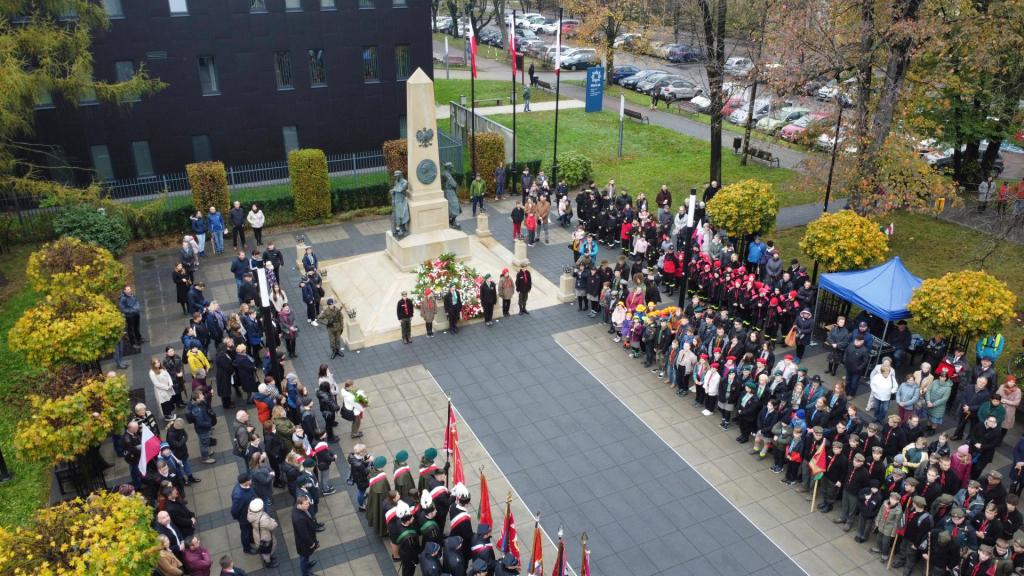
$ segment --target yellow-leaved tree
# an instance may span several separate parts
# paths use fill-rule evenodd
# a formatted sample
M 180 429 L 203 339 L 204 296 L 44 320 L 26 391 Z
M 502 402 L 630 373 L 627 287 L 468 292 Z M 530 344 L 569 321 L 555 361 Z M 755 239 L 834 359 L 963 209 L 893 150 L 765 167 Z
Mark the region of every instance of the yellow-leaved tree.
M 1017 297 L 1003 281 L 983 271 L 963 270 L 948 273 L 938 278 L 926 279 L 914 293 L 908 307 L 923 332 L 941 334 L 949 338 L 974 338 L 999 332 L 1005 323 L 1013 317 Z
M 889 249 L 887 237 L 874 222 L 850 210 L 843 210 L 836 213 L 827 213 L 808 224 L 804 235 L 799 244 L 801 250 L 820 264 L 826 272 L 832 272 L 864 269 L 881 263 L 888 253 Z
M 79 290 L 62 290 L 47 295 L 45 299 L 26 311 L 17 321 L 9 333 L 8 344 L 11 349 L 25 353 L 31 363 L 50 368 L 61 363 L 84 364 L 94 362 L 112 352 L 117 342 L 121 339 L 124 328 L 124 318 L 115 305 L 109 298 Z
M 140 495 L 126 496 L 116 492 L 95 492 L 85 499 L 79 498 L 37 511 L 31 525 L 7 531 L 0 530 L 0 574 L 12 576 L 150 576 L 160 555 L 157 534 L 151 527 L 153 512 Z
M 69 290 L 83 290 L 114 299 L 124 286 L 128 276 L 126 268 L 119 262 L 115 260 L 109 251 L 96 245 L 84 242 L 74 237 L 65 237 L 46 244 L 30 255 L 26 271 L 26 276 L 34 289 L 44 293 L 50 293 Z
M 725 229 L 729 235 L 742 237 L 770 232 L 775 226 L 779 205 L 770 183 L 750 179 L 742 181 L 723 187 L 705 207 L 710 221 L 716 227 Z

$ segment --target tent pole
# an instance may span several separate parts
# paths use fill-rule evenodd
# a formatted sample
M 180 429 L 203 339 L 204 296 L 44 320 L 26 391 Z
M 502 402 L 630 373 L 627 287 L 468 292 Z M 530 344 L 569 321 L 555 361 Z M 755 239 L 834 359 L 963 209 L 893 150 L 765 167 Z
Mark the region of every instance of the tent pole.
M 875 356 L 875 360 L 874 364 L 876 365 L 880 363 L 883 346 L 880 345 L 878 348 L 878 352 Z M 888 329 L 890 323 L 887 319 L 883 330 L 882 341 L 884 344 Z
M 816 293 L 815 303 L 813 317 L 814 325 L 814 329 L 812 330 L 810 346 L 815 346 L 819 344 L 814 341 L 814 336 L 815 332 L 818 327 L 818 315 L 820 299 L 822 289 L 820 285 Z

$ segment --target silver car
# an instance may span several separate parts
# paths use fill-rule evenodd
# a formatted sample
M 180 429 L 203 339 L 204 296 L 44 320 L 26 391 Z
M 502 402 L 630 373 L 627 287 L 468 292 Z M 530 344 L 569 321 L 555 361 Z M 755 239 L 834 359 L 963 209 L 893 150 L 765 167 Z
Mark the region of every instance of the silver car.
M 678 100 L 690 100 L 703 92 L 702 89 L 693 83 L 683 79 L 672 79 L 661 90 L 662 98 L 670 102 Z
M 652 90 L 658 82 L 665 79 L 670 76 L 675 76 L 670 74 L 654 74 L 637 83 L 636 88 L 637 91 L 645 94 L 650 94 Z

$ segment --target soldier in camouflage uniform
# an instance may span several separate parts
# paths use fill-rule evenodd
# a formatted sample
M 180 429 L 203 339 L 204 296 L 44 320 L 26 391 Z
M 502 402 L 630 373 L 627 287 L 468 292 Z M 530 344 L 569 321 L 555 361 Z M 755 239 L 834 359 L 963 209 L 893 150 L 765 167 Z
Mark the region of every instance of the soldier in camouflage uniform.
M 343 317 L 344 305 L 336 306 L 334 298 L 328 298 L 326 307 L 317 318 L 317 322 L 327 328 L 332 352 L 331 359 L 344 356 L 341 346 L 341 338 L 344 326 L 344 319 Z

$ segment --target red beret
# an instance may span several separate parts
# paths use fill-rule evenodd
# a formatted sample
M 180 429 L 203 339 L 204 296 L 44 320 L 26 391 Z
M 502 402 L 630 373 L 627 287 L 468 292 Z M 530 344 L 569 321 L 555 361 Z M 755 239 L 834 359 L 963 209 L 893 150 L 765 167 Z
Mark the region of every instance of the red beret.
M 715 362 L 711 364 L 711 367 L 716 369 L 719 368 L 719 363 L 717 362 Z
M 761 364 L 766 365 L 767 363 L 767 359 L 763 358 L 759 358 L 755 360 L 757 364 Z
M 789 292 L 789 297 L 792 298 L 796 298 L 798 293 L 794 290 Z
M 703 352 L 700 356 L 700 359 L 707 359 L 709 358 L 708 354 L 704 353 Z
M 790 354 L 788 354 L 784 356 L 785 361 L 786 360 L 793 360 L 794 356 Z
M 769 302 L 770 306 L 777 306 L 779 302 L 778 298 L 776 297 L 772 297 Z
M 732 355 L 729 356 L 725 359 L 728 361 L 736 362 L 736 357 Z
M 721 352 L 721 348 L 717 348 L 717 347 L 713 349 L 713 353 L 717 354 Z

